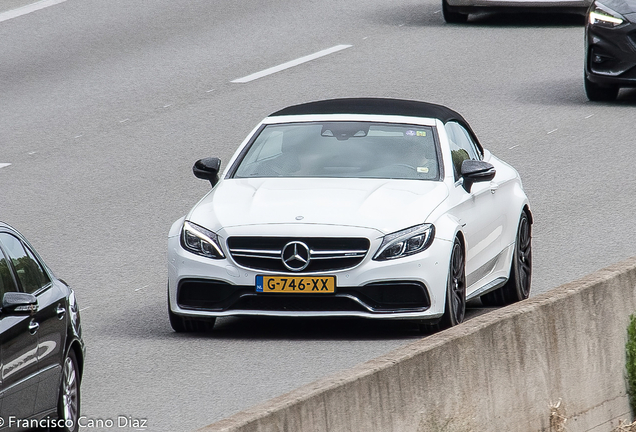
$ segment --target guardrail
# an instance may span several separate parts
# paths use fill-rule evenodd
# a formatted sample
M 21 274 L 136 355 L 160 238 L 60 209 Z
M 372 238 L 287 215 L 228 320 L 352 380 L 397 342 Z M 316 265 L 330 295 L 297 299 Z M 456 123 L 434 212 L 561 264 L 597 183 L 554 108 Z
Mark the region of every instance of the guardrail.
M 554 289 L 549 292 L 475 318 L 457 327 L 430 336 L 348 370 L 325 378 L 203 428 L 199 432 L 297 432 L 376 431 L 380 432 L 559 431 L 565 427 L 568 432 L 609 431 L 622 419 L 631 421 L 625 378 L 625 342 L 629 315 L 636 311 L 636 257 Z

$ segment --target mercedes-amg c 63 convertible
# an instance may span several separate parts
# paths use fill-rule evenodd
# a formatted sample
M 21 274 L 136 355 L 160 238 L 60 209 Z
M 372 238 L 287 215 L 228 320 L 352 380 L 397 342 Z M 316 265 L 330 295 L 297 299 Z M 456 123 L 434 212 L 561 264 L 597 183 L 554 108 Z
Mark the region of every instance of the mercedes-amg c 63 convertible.
M 485 305 L 503 305 L 528 298 L 531 284 L 531 236 L 532 214 L 517 171 L 483 148 L 463 116 L 446 107 L 417 101 L 374 98 L 319 100 L 286 108 L 269 115 L 250 133 L 221 172 L 219 158 L 209 157 L 195 162 L 194 175 L 211 182 L 212 188 L 189 212 L 170 227 L 168 246 L 168 305 L 170 321 L 174 331 L 210 331 L 217 317 L 236 316 L 340 317 L 416 320 L 423 328 L 452 326 L 463 322 L 467 300 L 480 297 Z

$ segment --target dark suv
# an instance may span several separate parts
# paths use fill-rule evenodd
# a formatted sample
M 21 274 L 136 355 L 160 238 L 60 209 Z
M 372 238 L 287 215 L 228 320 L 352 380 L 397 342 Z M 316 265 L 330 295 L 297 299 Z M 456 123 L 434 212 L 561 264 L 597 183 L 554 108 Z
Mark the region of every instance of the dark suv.
M 595 0 L 588 11 L 585 35 L 586 48 L 584 81 L 586 93 L 590 101 L 610 101 L 616 99 L 621 87 L 636 87 L 636 0 Z
M 39 428 L 43 429 L 77 431 L 80 406 L 80 385 L 84 362 L 85 346 L 81 336 L 80 315 L 74 292 L 64 281 L 57 279 L 22 235 L 10 226 L 0 222 L 0 432 Z

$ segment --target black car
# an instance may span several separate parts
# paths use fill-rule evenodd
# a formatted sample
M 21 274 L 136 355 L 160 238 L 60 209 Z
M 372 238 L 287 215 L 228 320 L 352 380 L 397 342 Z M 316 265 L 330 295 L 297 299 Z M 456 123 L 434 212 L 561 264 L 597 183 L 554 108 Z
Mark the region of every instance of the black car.
M 80 386 L 86 348 L 82 339 L 79 311 L 74 292 L 64 281 L 57 279 L 22 235 L 10 226 L 0 221 L 0 431 L 43 429 L 77 431 L 80 406 Z
M 616 99 L 620 87 L 636 87 L 636 0 L 603 0 L 602 2 L 594 1 L 588 10 L 585 37 L 586 52 L 585 59 L 585 89 L 588 99 L 592 101 L 610 101 Z

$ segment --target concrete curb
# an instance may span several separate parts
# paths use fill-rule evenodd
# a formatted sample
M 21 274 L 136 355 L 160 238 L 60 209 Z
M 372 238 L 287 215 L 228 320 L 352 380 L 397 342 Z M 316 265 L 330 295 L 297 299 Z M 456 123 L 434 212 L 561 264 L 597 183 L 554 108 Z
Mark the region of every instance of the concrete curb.
M 415 431 L 463 432 L 468 431 L 547 431 L 564 425 L 567 431 L 610 431 L 619 419 L 631 420 L 624 375 L 626 330 L 630 314 L 636 312 L 636 256 L 530 299 L 477 317 L 462 325 L 428 337 L 345 371 L 327 377 L 203 428 L 201 432 L 228 432 Z

